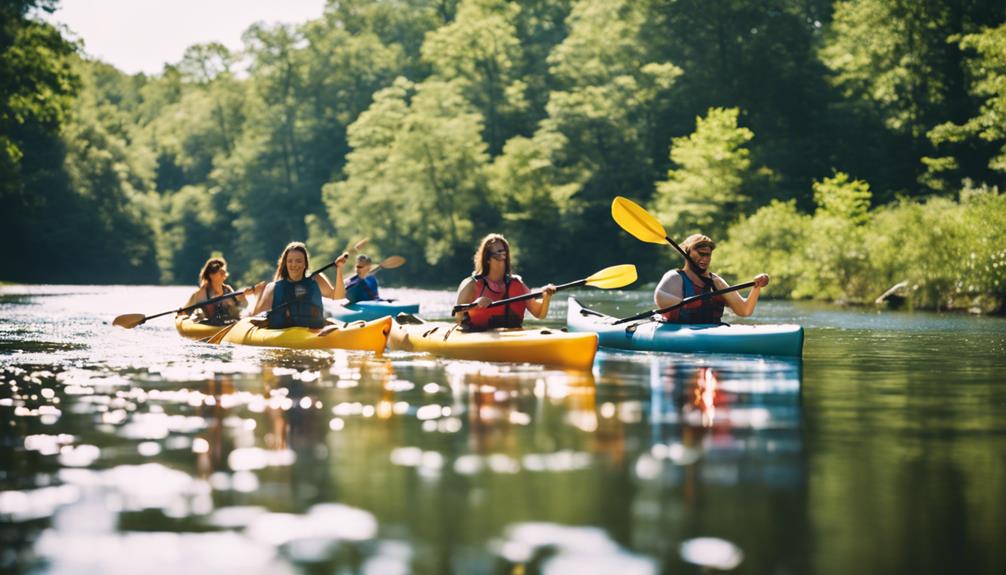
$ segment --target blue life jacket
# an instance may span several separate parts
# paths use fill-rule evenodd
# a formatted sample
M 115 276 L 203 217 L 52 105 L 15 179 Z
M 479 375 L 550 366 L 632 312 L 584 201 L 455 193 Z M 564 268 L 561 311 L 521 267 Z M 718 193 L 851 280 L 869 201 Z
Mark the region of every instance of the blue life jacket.
M 281 279 L 274 282 L 272 308 L 267 315 L 269 328 L 277 329 L 297 326 L 313 328 L 320 328 L 326 325 L 320 288 L 314 278 L 306 277 L 297 283 L 286 279 Z
M 358 275 L 350 278 L 346 286 L 346 297 L 350 304 L 362 301 L 378 300 L 378 282 L 375 276 L 370 275 L 361 280 Z
M 725 306 L 725 299 L 719 295 L 711 298 L 690 303 L 672 312 L 664 314 L 665 321 L 674 323 L 697 324 L 720 324 Z M 715 290 L 712 284 L 701 288 L 697 287 L 683 270 L 677 270 L 682 280 L 683 299 Z

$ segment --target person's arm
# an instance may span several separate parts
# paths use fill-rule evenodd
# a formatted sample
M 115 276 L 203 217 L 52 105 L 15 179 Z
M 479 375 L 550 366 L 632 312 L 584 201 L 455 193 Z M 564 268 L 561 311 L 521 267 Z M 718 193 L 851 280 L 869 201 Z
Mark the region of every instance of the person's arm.
M 183 307 L 184 308 L 194 305 L 200 301 L 203 291 L 202 287 L 193 293 Z M 176 315 L 187 316 L 192 314 L 196 310 L 190 310 L 186 312 L 180 312 Z
M 542 288 L 543 293 L 540 299 L 533 299 L 527 300 L 526 305 L 527 309 L 535 317 L 539 319 L 546 319 L 551 299 L 556 290 L 554 284 L 548 284 Z
M 769 283 L 769 276 L 763 273 L 758 275 L 754 279 L 755 284 L 752 288 L 747 298 L 742 297 L 739 292 L 731 292 L 723 295 L 727 304 L 734 313 L 741 317 L 748 317 L 753 314 L 760 295 L 761 288 Z M 723 279 L 713 274 L 715 289 L 720 290 L 729 287 Z
M 237 310 L 241 310 L 247 307 L 248 303 L 246 295 L 252 293 L 248 290 L 242 290 L 239 295 L 236 296 L 230 300 L 226 301 L 233 301 L 233 305 Z M 225 287 L 231 292 L 235 291 L 233 287 L 225 284 Z
M 654 302 L 657 308 L 665 308 L 678 304 L 683 298 L 683 283 L 679 272 L 672 270 L 664 274 L 664 275 L 654 291 Z
M 473 278 L 467 277 L 460 283 L 457 294 L 455 305 L 463 305 L 478 301 L 478 307 L 485 308 L 492 300 L 484 295 L 476 299 L 475 292 L 477 284 Z M 455 314 L 455 319 L 457 323 L 461 323 L 464 319 L 466 313 L 462 311 Z
M 327 297 L 334 300 L 339 300 L 345 298 L 345 281 L 343 275 L 343 268 L 348 258 L 348 254 L 344 253 L 335 262 L 335 278 L 334 282 L 329 281 L 327 277 L 323 273 L 315 274 L 314 278 L 320 289 L 323 297 Z
M 272 309 L 272 304 L 275 282 L 269 282 L 265 287 L 261 295 L 258 299 L 254 310 L 251 316 L 255 316 L 265 311 Z

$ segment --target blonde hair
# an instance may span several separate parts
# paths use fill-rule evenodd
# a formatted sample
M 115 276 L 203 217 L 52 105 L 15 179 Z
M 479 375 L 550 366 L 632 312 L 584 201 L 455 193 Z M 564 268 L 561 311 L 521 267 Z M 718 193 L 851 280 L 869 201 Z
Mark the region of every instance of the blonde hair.
M 505 275 L 511 275 L 510 247 L 508 242 L 503 235 L 496 233 L 490 233 L 482 238 L 473 258 L 474 267 L 473 276 L 482 276 L 488 273 L 490 256 L 488 247 L 495 242 L 499 242 L 506 248 L 505 271 Z
M 209 276 L 226 267 L 227 263 L 222 257 L 210 257 L 204 264 L 199 274 L 199 286 L 204 287 L 209 284 L 210 280 Z
M 274 280 L 285 279 L 289 279 L 289 273 L 286 266 L 286 262 L 287 254 L 292 251 L 299 251 L 303 253 L 305 260 L 305 278 L 310 267 L 308 250 L 303 242 L 290 242 L 283 251 L 277 262 L 277 268 L 274 276 Z
M 716 246 L 715 242 L 708 236 L 701 234 L 693 234 L 685 239 L 680 246 L 685 253 L 690 254 L 693 249 L 707 247 L 714 250 Z

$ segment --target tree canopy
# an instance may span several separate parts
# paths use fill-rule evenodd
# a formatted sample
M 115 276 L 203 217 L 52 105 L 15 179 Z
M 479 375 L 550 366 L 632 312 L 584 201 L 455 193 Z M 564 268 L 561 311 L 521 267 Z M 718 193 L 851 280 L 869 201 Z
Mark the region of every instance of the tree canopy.
M 872 242 L 875 222 L 916 218 L 946 200 L 964 211 L 959 218 L 999 218 L 998 188 L 1006 182 L 1006 11 L 1000 3 L 951 0 L 733 0 L 711 3 L 701 0 L 345 0 L 329 2 L 321 18 L 296 26 L 259 23 L 246 30 L 240 51 L 214 43 L 195 45 L 156 75 L 129 75 L 90 58 L 37 14 L 56 8 L 58 0 L 13 0 L 0 7 L 0 239 L 4 279 L 18 281 L 189 282 L 209 254 L 223 252 L 241 283 L 266 279 L 275 258 L 287 242 L 306 239 L 316 258 L 324 261 L 366 236 L 375 255 L 401 254 L 410 259 L 409 283 L 451 285 L 468 272 L 478 238 L 496 230 L 512 239 L 517 267 L 535 283 L 582 276 L 598 266 L 630 259 L 642 266 L 668 265 L 668 253 L 644 249 L 609 220 L 611 198 L 626 195 L 651 208 L 676 237 L 697 231 L 725 239 L 727 268 L 749 273 L 738 239 L 743 231 L 766 245 L 744 247 L 796 267 L 810 261 L 827 262 L 826 268 L 776 269 L 790 296 L 844 298 L 872 289 L 856 284 L 869 269 L 857 249 L 836 253 L 823 247 L 831 235 L 851 244 Z M 1003 293 L 995 272 L 982 289 Z

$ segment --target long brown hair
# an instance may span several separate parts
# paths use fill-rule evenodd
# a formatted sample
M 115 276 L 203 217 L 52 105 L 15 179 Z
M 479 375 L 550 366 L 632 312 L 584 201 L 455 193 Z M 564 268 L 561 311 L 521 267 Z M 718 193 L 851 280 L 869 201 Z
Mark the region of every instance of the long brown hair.
M 277 268 L 274 276 L 274 280 L 285 279 L 289 279 L 289 273 L 286 266 L 286 258 L 288 253 L 292 251 L 299 251 L 303 253 L 305 260 L 305 277 L 307 277 L 310 267 L 308 250 L 303 242 L 290 242 L 284 249 L 277 262 Z
M 478 277 L 486 275 L 489 269 L 489 246 L 494 243 L 499 242 L 506 248 L 505 273 L 507 276 L 511 275 L 510 245 L 503 235 L 496 233 L 491 233 L 482 238 L 473 258 L 474 268 L 474 276 Z
M 204 264 L 199 274 L 199 286 L 204 287 L 210 283 L 210 276 L 226 266 L 226 261 L 221 257 L 210 257 Z

